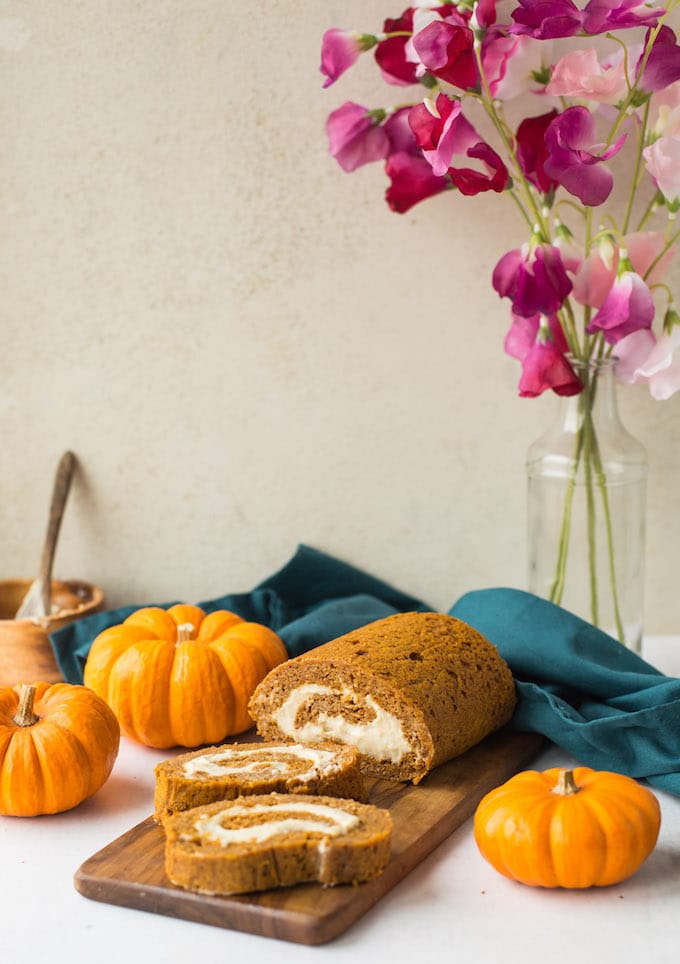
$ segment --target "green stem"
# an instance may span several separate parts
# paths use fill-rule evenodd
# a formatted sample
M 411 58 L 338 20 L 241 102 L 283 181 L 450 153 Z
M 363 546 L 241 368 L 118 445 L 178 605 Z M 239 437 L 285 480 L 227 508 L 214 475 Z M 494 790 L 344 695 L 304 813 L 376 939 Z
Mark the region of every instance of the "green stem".
M 650 106 L 650 101 L 648 100 L 645 106 L 641 127 L 639 131 L 636 157 L 633 174 L 631 180 L 631 187 L 628 196 L 627 204 L 622 229 L 622 233 L 626 235 L 632 214 L 633 205 L 640 179 L 642 161 L 646 130 L 649 116 Z

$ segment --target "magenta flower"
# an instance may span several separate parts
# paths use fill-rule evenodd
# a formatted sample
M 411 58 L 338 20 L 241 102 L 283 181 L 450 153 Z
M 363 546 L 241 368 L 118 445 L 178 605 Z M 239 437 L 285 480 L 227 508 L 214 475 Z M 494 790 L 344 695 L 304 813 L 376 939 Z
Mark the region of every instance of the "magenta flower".
M 514 22 L 510 28 L 510 33 L 529 35 L 539 39 L 545 39 L 570 37 L 578 33 L 582 24 L 582 11 L 570 0 L 520 0 L 518 7 L 513 10 L 511 15 Z
M 320 71 L 327 77 L 323 88 L 330 86 L 347 70 L 356 62 L 362 52 L 361 35 L 353 31 L 333 28 L 326 31 L 322 39 Z
M 588 335 L 602 332 L 606 341 L 610 344 L 615 344 L 631 333 L 651 327 L 653 321 L 655 310 L 652 294 L 643 280 L 633 269 L 625 254 L 620 261 L 620 265 L 624 265 L 623 270 L 619 270 L 616 278 L 600 309 L 586 328 Z
M 544 167 L 548 154 L 545 139 L 545 133 L 550 124 L 558 115 L 558 111 L 554 110 L 545 114 L 524 119 L 520 124 L 516 132 L 517 154 L 517 159 L 524 174 L 530 182 L 544 194 L 557 187 L 559 183 L 547 174 Z
M 436 77 L 462 90 L 478 88 L 478 75 L 474 52 L 474 34 L 461 17 L 456 14 L 450 16 L 445 20 L 436 20 L 414 35 L 412 40 L 414 48 L 423 65 Z
M 593 35 L 619 29 L 641 27 L 654 27 L 666 11 L 662 8 L 652 8 L 646 3 L 642 3 L 638 0 L 590 0 L 583 12 L 583 26 L 586 33 Z
M 420 82 L 416 71 L 417 65 L 406 58 L 406 45 L 410 38 L 406 36 L 388 36 L 377 44 L 375 52 L 375 59 L 381 71 L 383 79 L 388 83 L 395 85 L 408 85 Z M 409 8 L 398 18 L 384 20 L 383 30 L 385 34 L 396 33 L 402 34 L 413 31 L 413 9 Z
M 522 248 L 510 251 L 501 258 L 494 269 L 492 279 L 493 287 L 501 297 L 507 297 L 511 300 L 514 312 L 524 317 L 540 314 L 551 315 L 557 312 L 572 289 L 572 284 L 563 265 L 559 248 L 549 244 L 541 244 L 530 246 L 526 244 Z
M 656 37 L 643 71 L 639 84 L 642 89 L 648 92 L 653 92 L 666 88 L 680 78 L 680 49 L 676 42 L 676 36 L 673 30 L 667 26 L 663 26 Z M 638 61 L 637 69 L 639 69 L 642 57 Z M 649 30 L 645 41 L 649 41 Z
M 490 190 L 498 192 L 503 191 L 507 185 L 509 178 L 507 169 L 496 152 L 482 140 L 474 128 L 463 115 L 460 102 L 440 93 L 434 105 L 421 103 L 410 109 L 409 122 L 425 159 L 432 167 L 433 173 L 438 176 L 448 174 L 454 186 L 467 196 Z M 482 170 L 466 167 L 454 166 L 453 159 L 458 156 L 481 161 Z
M 548 155 L 544 164 L 544 170 L 570 193 L 580 199 L 582 203 L 592 207 L 600 205 L 608 198 L 613 186 L 613 174 L 601 163 L 620 151 L 625 139 L 625 134 L 601 154 L 593 153 L 591 149 L 595 146 L 596 132 L 595 120 L 589 110 L 581 105 L 568 108 L 554 119 L 546 130 L 545 139 Z
M 350 172 L 363 165 L 387 157 L 390 146 L 388 136 L 379 124 L 385 112 L 370 112 L 367 108 L 352 102 L 347 102 L 329 115 L 326 126 L 329 139 L 329 149 L 331 154 L 345 171 Z
M 385 170 L 392 183 L 385 193 L 386 201 L 391 210 L 397 213 L 404 213 L 421 201 L 451 188 L 451 179 L 447 176 L 436 176 L 428 162 L 420 154 L 416 155 L 407 151 L 400 151 L 389 154 L 385 166 Z
M 535 397 L 550 388 L 558 395 L 577 395 L 582 389 L 582 384 L 565 356 L 568 348 L 560 323 L 554 315 L 546 318 L 538 314 L 528 318 L 513 314 L 513 323 L 506 336 L 504 347 L 506 352 L 522 362 L 522 373 L 519 384 L 519 396 L 524 397 Z

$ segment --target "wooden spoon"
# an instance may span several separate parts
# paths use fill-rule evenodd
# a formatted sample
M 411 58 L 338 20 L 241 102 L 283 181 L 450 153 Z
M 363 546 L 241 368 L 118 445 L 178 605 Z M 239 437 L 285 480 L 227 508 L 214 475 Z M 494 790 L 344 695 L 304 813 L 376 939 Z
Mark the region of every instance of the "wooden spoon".
M 72 452 L 67 451 L 62 456 L 58 465 L 54 481 L 47 530 L 43 547 L 38 577 L 32 583 L 16 613 L 15 619 L 41 619 L 51 614 L 51 591 L 52 567 L 63 514 L 76 464 L 76 458 Z

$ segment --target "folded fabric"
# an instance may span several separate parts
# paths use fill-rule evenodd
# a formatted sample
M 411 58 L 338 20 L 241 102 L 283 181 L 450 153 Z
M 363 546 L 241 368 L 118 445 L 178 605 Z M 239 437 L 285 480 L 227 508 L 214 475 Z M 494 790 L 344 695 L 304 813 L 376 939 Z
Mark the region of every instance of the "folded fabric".
M 448 612 L 470 624 L 495 644 L 510 666 L 517 684 L 519 703 L 511 724 L 515 729 L 540 732 L 586 765 L 646 779 L 661 789 L 680 796 L 680 680 L 667 677 L 611 637 L 563 609 L 528 593 L 504 587 L 468 592 Z M 291 657 L 394 612 L 433 611 L 433 607 L 342 561 L 303 545 L 283 568 L 247 593 L 233 594 L 198 603 L 204 610 L 229 609 L 246 619 L 270 626 L 281 636 Z M 115 609 L 75 622 L 53 634 L 50 640 L 65 680 L 80 683 L 91 641 L 105 628 L 118 624 L 138 606 Z

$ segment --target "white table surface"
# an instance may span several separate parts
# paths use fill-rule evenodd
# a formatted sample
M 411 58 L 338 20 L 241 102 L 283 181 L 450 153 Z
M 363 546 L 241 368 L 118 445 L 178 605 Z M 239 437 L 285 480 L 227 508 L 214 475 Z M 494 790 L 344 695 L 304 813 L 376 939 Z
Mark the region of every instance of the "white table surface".
M 680 799 L 656 790 L 662 809 L 662 827 L 657 847 L 636 875 L 619 886 L 582 892 L 552 891 L 525 887 L 501 877 L 478 855 L 469 820 L 348 931 L 328 944 L 311 947 L 264 938 L 93 901 L 76 893 L 72 878 L 80 863 L 152 813 L 154 764 L 169 753 L 145 748 L 124 739 L 112 774 L 103 788 L 90 800 L 66 814 L 28 819 L 0 818 L 0 962 L 18 962 L 22 960 L 98 964 L 146 961 L 187 964 L 197 958 L 204 961 L 291 962 L 428 962 L 436 959 L 478 964 L 544 964 L 645 961 L 649 964 L 677 963 L 680 941 Z M 680 677 L 680 637 L 656 637 L 646 641 L 643 656 L 662 671 Z M 575 762 L 557 748 L 550 748 L 533 764 L 537 769 Z

